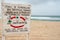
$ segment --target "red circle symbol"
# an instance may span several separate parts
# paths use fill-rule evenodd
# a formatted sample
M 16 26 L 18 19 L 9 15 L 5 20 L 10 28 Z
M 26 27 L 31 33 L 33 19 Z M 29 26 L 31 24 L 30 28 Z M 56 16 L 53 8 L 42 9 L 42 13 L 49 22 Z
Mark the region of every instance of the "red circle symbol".
M 17 26 L 16 26 L 12 24 L 9 25 L 14 28 L 19 28 L 24 26 L 24 24 Z M 23 19 L 21 20 L 25 21 L 25 18 L 21 16 L 20 15 L 20 19 Z M 12 20 L 16 18 L 16 16 L 14 16 L 10 18 Z

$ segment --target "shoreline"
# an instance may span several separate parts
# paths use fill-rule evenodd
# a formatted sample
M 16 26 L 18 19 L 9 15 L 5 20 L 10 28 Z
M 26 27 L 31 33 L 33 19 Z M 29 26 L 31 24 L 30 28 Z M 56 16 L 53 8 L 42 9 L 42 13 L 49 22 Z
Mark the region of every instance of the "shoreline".
M 45 20 L 41 19 L 43 20 L 37 19 L 30 19 L 33 21 L 44 21 L 55 22 L 60 22 L 60 20 Z

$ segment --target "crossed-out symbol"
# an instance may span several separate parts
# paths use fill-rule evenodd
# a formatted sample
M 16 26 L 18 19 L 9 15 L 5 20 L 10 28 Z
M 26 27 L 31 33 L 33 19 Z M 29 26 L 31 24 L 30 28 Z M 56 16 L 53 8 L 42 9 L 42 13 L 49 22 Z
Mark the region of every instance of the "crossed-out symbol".
M 10 24 L 11 27 L 16 28 L 24 27 L 24 24 L 17 26 L 19 25 L 16 26 L 12 24 Z M 18 17 L 24 21 L 27 20 L 22 16 Z M 12 20 L 16 18 L 19 18 L 15 16 L 11 17 L 10 20 Z

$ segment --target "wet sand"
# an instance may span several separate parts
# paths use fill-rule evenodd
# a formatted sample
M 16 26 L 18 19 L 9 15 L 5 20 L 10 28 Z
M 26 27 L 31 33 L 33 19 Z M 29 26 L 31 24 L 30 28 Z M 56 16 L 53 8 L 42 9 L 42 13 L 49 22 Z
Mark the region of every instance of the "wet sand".
M 51 21 L 43 21 L 35 20 L 31 20 L 31 26 L 30 30 L 31 30 L 29 35 L 29 39 L 32 40 L 60 40 L 60 22 L 57 22 L 53 21 L 55 22 Z M 20 34 L 16 37 L 17 36 L 8 36 L 7 34 L 6 39 L 7 40 L 25 40 L 26 36 L 25 34 Z M 2 23 L 0 19 L 0 28 L 1 26 L 0 30 L 3 30 L 2 29 Z M 1 31 L 0 32 L 0 39 L 1 37 Z M 13 33 L 13 35 L 14 35 L 14 34 Z

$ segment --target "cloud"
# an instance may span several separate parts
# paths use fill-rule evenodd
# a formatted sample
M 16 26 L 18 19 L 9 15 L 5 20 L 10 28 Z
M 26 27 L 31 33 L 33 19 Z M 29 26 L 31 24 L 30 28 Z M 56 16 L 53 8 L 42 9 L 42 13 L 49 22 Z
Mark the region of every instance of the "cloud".
M 45 1 L 44 3 L 37 4 L 39 5 L 34 5 L 32 8 L 32 15 L 60 15 L 60 1 L 58 0 L 47 0 L 49 1 Z

